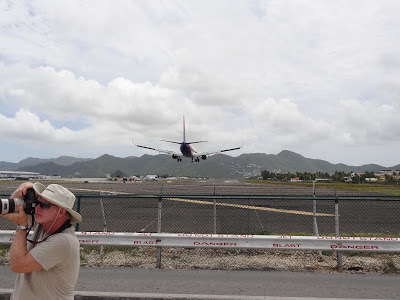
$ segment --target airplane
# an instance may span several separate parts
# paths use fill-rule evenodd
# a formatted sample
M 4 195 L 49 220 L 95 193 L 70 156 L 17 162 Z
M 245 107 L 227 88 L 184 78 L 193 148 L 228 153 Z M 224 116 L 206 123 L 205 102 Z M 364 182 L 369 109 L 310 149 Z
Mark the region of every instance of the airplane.
M 168 150 L 164 150 L 136 144 L 133 140 L 133 143 L 138 147 L 156 151 L 170 155 L 179 162 L 181 162 L 183 157 L 191 158 L 192 162 L 200 162 L 200 159 L 206 160 L 208 156 L 229 151 L 237 150 L 242 148 L 242 146 L 228 149 L 220 150 L 209 152 L 198 153 L 192 145 L 192 144 L 206 142 L 208 141 L 205 141 L 186 142 L 185 131 L 185 118 L 183 115 L 183 142 L 178 142 L 166 140 L 159 140 L 162 141 L 181 145 L 180 146 L 180 153 Z

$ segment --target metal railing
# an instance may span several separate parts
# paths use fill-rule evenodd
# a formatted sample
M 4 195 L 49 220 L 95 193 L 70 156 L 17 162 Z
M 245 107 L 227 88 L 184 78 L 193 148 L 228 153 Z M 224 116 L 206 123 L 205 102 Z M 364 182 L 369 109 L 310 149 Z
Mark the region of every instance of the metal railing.
M 400 238 L 358 237 L 338 237 L 292 236 L 271 236 L 249 235 L 211 234 L 192 234 L 144 233 L 89 232 L 76 232 L 77 237 L 81 245 L 114 246 L 155 247 L 207 248 L 244 249 L 267 249 L 296 250 L 303 251 L 307 250 L 324 251 L 329 251 L 333 250 L 346 252 L 350 251 L 369 252 L 396 253 L 400 252 Z M 0 231 L 0 244 L 7 244 L 12 242 L 15 232 L 10 230 Z

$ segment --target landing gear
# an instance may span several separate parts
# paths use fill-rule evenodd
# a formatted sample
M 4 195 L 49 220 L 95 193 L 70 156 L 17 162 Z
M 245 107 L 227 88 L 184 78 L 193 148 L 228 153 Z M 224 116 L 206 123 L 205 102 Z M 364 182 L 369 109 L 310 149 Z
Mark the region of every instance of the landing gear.
M 176 161 L 181 162 L 182 160 L 183 159 L 179 156 L 175 154 L 174 155 L 173 153 L 172 158 L 178 160 Z

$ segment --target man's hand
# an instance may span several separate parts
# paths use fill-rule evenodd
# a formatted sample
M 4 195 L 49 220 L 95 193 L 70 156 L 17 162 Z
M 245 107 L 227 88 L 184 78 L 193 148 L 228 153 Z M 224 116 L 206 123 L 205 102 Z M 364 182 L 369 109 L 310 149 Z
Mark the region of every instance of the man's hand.
M 31 188 L 33 188 L 33 183 L 31 182 L 24 182 L 17 188 L 10 197 L 11 198 L 25 199 L 24 198 L 25 194 L 26 196 L 26 191 Z
M 28 226 L 29 222 L 29 216 L 26 214 L 25 214 L 23 206 L 19 204 L 17 205 L 18 209 L 18 212 L 1 215 L 0 216 L 1 216 L 8 219 L 13 222 L 17 225 Z
M 23 207 L 20 204 L 16 207 L 18 208 L 18 212 L 1 215 L 0 216 L 8 219 L 18 225 L 27 226 L 29 225 L 29 216 L 25 214 Z M 33 183 L 31 182 L 24 182 L 14 191 L 10 197 L 11 198 L 24 199 L 24 195 L 25 196 L 28 189 L 33 188 Z

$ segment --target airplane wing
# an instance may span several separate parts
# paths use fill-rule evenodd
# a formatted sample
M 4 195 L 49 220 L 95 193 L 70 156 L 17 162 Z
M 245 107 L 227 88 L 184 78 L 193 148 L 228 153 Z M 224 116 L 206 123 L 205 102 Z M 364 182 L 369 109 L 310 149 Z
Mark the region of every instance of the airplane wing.
M 196 157 L 201 157 L 202 159 L 206 159 L 204 158 L 210 156 L 217 154 L 230 151 L 238 150 L 242 148 L 242 146 L 238 147 L 227 149 L 213 151 L 209 152 L 198 153 L 197 152 Z
M 182 154 L 177 152 L 171 151 L 170 150 L 158 149 L 146 146 L 140 145 L 133 143 L 138 147 L 143 148 L 159 152 L 159 153 L 163 153 L 171 156 L 172 158 L 177 160 L 178 161 L 182 161 Z
M 162 153 L 164 153 L 170 155 L 176 155 L 181 156 L 181 154 L 173 151 L 161 149 L 158 149 L 154 148 L 141 145 L 136 144 L 134 144 L 138 147 L 147 149 L 156 151 Z

